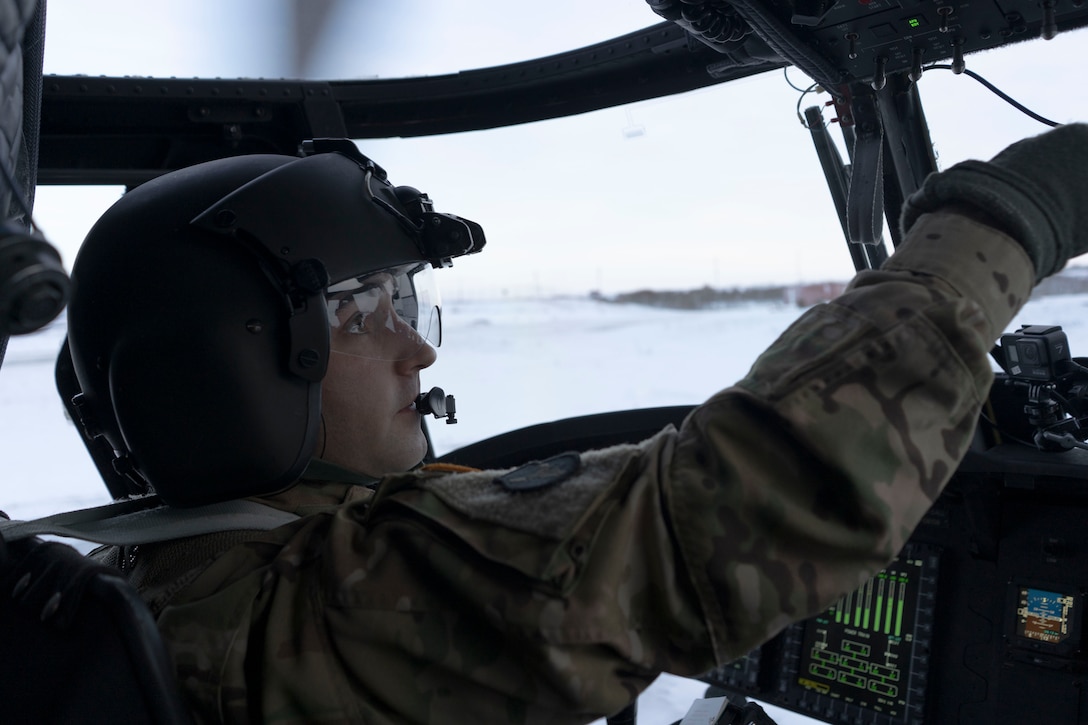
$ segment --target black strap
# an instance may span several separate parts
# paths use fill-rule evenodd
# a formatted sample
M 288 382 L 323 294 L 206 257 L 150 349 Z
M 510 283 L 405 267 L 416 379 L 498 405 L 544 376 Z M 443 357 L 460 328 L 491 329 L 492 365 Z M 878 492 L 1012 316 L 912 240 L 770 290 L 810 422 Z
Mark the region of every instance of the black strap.
M 122 546 L 165 541 L 230 530 L 269 530 L 298 520 L 298 515 L 249 500 L 235 500 L 186 509 L 163 506 L 156 495 L 124 500 L 98 507 L 61 513 L 29 521 L 0 521 L 0 533 L 7 542 L 44 534 L 75 538 L 109 545 Z

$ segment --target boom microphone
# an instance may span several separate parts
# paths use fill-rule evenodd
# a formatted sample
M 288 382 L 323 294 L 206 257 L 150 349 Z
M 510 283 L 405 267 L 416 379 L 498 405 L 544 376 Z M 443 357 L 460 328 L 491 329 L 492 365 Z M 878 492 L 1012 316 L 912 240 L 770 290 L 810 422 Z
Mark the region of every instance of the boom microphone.
M 432 414 L 436 419 L 446 418 L 446 424 L 456 424 L 456 403 L 453 395 L 446 395 L 440 387 L 434 387 L 429 391 L 418 396 L 415 401 L 416 410 L 422 415 Z

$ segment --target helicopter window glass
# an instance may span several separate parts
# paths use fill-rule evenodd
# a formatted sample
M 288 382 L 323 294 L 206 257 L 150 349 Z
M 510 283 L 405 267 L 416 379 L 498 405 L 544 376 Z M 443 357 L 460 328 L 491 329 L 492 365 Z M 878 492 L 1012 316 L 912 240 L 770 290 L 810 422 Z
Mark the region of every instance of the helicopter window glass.
M 444 339 L 437 364 L 423 372 L 424 388 L 437 385 L 458 396 L 460 425 L 430 427 L 440 453 L 523 426 L 612 410 L 699 402 L 745 374 L 755 358 L 809 303 L 849 280 L 852 264 L 810 136 L 795 116 L 799 97 L 809 81 L 794 68 L 677 95 L 525 125 L 428 137 L 356 141 L 358 147 L 388 170 L 392 181 L 425 190 L 438 209 L 481 222 L 489 238 L 488 248 L 434 274 L 443 291 Z M 338 35 L 362 27 L 355 16 L 334 17 L 298 59 L 287 6 L 327 5 L 348 14 L 372 3 L 207 3 L 53 0 L 49 7 L 45 73 L 130 76 L 287 77 L 303 67 L 302 78 L 365 78 L 444 73 L 543 55 L 595 43 L 660 21 L 643 1 L 551 2 L 525 12 L 546 13 L 553 32 L 524 32 L 539 18 L 521 20 L 498 4 L 457 3 L 458 23 L 444 23 L 444 4 L 434 3 L 427 14 L 405 0 L 400 34 L 385 45 L 343 41 Z M 941 168 L 968 157 L 988 158 L 1009 143 L 1044 130 L 970 79 L 947 72 L 927 71 L 918 85 Z M 1084 87 L 1079 68 L 1086 31 L 1072 31 L 1045 43 L 1027 42 L 968 57 L 968 66 L 1043 114 L 1065 121 L 1078 111 L 1071 91 Z M 46 376 L 41 385 L 46 399 L 18 411 L 10 399 L 1 418 L 11 423 L 0 437 L 39 462 L 27 480 L 85 480 L 91 496 L 100 494 L 95 473 Z M 39 186 L 34 213 L 46 238 L 59 247 L 69 270 L 83 235 L 122 191 L 122 187 Z M 1037 295 L 1008 331 L 1022 323 L 1062 325 L 1075 358 L 1088 352 L 1084 297 Z M 0 374 L 0 391 L 37 389 L 18 375 L 27 359 L 50 361 L 59 342 L 56 329 L 13 341 Z M 440 321 L 436 303 L 419 298 L 415 318 L 420 336 L 432 339 Z M 843 159 L 850 158 L 830 108 L 823 115 Z M 50 411 L 46 431 L 29 424 L 39 410 Z M 823 106 L 829 96 L 812 91 L 801 104 Z M 61 466 L 65 461 L 88 468 L 78 476 Z M 160 28 L 170 28 L 171 43 L 163 43 Z M 1083 271 L 1083 262 L 1073 261 L 1067 273 Z
M 102 0 L 93 4 L 70 0 L 54 0 L 49 7 L 49 38 L 45 57 L 47 73 L 127 76 L 326 79 L 439 75 L 529 60 L 583 47 L 663 22 L 646 4 L 629 0 L 598 0 L 589 4 L 573 0 L 519 6 L 516 13 L 502 0 L 463 0 L 455 4 L 405 0 L 394 3 L 323 3 L 246 0 L 222 3 L 161 0 L 152 4 L 138 0 Z M 163 28 L 169 28 L 169 42 L 164 42 Z

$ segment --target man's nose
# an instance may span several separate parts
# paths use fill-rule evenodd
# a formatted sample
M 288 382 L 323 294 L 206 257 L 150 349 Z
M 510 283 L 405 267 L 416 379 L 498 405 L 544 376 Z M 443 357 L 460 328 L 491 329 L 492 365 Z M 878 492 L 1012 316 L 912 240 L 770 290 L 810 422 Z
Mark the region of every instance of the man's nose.
M 424 342 L 417 352 L 416 356 L 418 359 L 418 367 L 421 369 L 427 368 L 435 363 L 437 359 L 437 351 L 429 342 Z
M 433 346 L 414 329 L 395 313 L 392 313 L 391 319 L 395 327 L 396 335 L 399 345 L 403 346 L 404 355 L 398 356 L 410 369 L 422 369 L 430 366 L 437 360 L 437 352 Z

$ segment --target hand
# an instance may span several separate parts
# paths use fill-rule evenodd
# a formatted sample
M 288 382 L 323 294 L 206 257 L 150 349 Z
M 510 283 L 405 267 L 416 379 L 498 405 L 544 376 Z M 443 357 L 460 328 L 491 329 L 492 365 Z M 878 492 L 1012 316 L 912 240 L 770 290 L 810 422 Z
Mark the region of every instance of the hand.
M 1069 258 L 1088 252 L 1088 123 L 1066 125 L 1011 145 L 988 162 L 967 161 L 927 177 L 920 189 L 909 197 L 903 207 L 900 225 L 905 234 L 921 214 L 945 208 L 976 210 L 987 223 L 1007 233 L 1020 243 L 1034 263 L 1037 281 L 1061 269 Z

